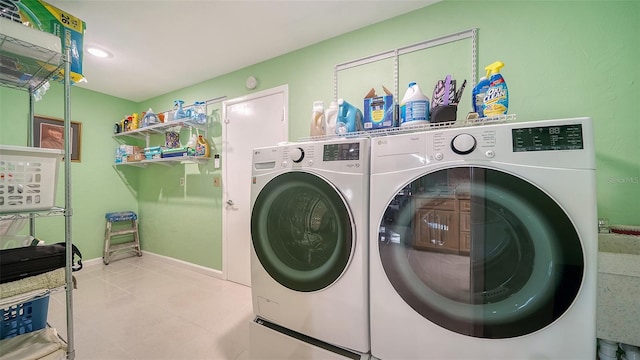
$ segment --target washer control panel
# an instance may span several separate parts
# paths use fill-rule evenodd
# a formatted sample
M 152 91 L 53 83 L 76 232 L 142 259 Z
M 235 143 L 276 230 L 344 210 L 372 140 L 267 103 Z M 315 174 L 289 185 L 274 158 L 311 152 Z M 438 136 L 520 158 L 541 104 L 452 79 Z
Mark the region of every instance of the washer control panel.
M 299 163 L 304 159 L 305 153 L 303 148 L 299 147 L 291 147 L 289 150 L 289 155 L 291 159 L 294 163 Z
M 319 141 L 290 143 L 272 147 L 258 148 L 254 149 L 253 157 L 254 169 L 259 170 L 265 170 L 276 167 L 280 169 L 291 169 L 298 170 L 312 168 L 349 173 L 361 173 L 363 169 L 369 169 L 369 162 L 370 140 L 366 138 L 356 139 L 339 139 L 327 141 Z
M 343 143 L 323 144 L 323 161 L 335 161 L 356 160 L 360 159 L 360 142 L 347 142 Z

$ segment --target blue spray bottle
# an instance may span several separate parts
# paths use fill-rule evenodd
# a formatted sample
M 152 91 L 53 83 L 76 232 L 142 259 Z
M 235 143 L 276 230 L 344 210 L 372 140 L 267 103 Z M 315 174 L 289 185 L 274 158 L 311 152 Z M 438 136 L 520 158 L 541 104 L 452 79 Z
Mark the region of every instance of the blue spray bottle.
M 489 76 L 490 78 L 490 71 L 487 71 L 486 76 L 481 77 L 477 85 L 473 88 L 472 93 L 472 107 L 474 112 L 478 113 L 479 117 L 484 117 L 483 110 L 483 106 L 484 98 L 488 89 L 489 89 L 490 83 Z
M 507 113 L 509 102 L 509 96 L 506 81 L 500 73 L 500 69 L 504 66 L 504 63 L 497 61 L 484 68 L 492 73 L 489 80 L 490 84 L 484 99 L 483 106 L 483 112 L 485 117 L 503 115 Z
M 177 120 L 186 118 L 187 116 L 186 112 L 183 109 L 184 100 L 174 100 L 174 109 L 173 120 Z

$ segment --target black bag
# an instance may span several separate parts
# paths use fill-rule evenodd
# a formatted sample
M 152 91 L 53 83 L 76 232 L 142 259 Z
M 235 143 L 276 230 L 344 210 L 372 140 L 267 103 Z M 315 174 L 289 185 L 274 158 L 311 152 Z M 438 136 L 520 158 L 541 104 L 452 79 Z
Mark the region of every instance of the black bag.
M 65 267 L 66 244 L 62 242 L 57 244 L 13 248 L 0 250 L 0 283 L 4 283 L 19 280 L 24 278 L 41 274 L 61 268 Z M 79 259 L 76 266 L 74 261 L 72 261 L 72 271 L 77 271 L 82 269 L 82 256 L 78 248 L 72 244 L 73 259 L 77 255 Z

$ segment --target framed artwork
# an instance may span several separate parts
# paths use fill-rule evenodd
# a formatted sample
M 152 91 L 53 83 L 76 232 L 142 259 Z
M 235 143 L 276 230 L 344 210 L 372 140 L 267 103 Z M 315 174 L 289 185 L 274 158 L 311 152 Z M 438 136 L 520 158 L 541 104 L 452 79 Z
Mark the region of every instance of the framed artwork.
M 33 147 L 59 149 L 64 150 L 64 120 L 55 118 L 47 117 L 39 115 L 34 115 L 33 120 Z M 77 122 L 71 121 L 71 139 L 70 143 L 71 155 L 71 161 L 80 162 L 81 156 L 81 123 Z

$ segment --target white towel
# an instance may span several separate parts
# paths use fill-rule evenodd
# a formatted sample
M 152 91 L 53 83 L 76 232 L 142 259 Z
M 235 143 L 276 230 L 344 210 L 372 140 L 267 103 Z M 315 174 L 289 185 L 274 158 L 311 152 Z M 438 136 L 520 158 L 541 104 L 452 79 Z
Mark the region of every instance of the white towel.
M 63 286 L 65 283 L 65 268 L 61 268 L 42 274 L 29 277 L 19 280 L 0 284 L 0 299 L 3 299 L 31 292 L 35 290 L 47 289 L 48 290 L 54 289 Z
M 58 360 L 66 359 L 66 345 L 57 334 L 55 329 L 47 327 L 43 329 L 16 336 L 12 338 L 6 339 L 0 341 L 0 360 Z

